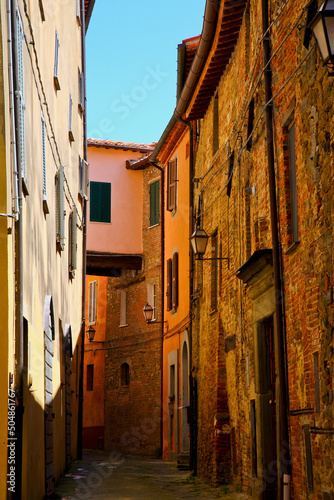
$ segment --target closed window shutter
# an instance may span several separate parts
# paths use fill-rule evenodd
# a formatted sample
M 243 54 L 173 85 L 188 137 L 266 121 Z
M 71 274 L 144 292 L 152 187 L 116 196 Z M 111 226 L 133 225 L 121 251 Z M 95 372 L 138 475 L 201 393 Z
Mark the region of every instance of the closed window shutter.
M 90 184 L 90 221 L 95 222 L 100 222 L 111 223 L 111 183 L 95 182 L 92 181 Z
M 80 111 L 83 111 L 84 109 L 84 76 L 82 72 L 79 72 L 79 104 L 78 104 Z
M 120 326 L 124 326 L 127 325 L 127 293 L 125 290 L 121 290 L 120 293 Z
M 55 49 L 54 68 L 54 83 L 57 90 L 60 90 L 60 87 L 58 75 L 59 55 L 59 50 L 60 44 L 58 34 L 56 30 L 55 35 Z
M 159 181 L 157 181 L 150 184 L 150 226 L 154 225 L 159 224 L 160 220 L 159 199 L 160 201 L 160 185 Z
M 89 185 L 88 178 L 89 178 L 88 174 L 89 164 L 84 160 L 79 157 L 79 189 L 80 189 L 79 193 L 81 197 L 82 198 L 86 200 L 88 199 L 88 183 Z
M 78 25 L 81 26 L 81 22 L 80 9 L 80 0 L 76 0 L 76 17 Z
M 74 207 L 70 215 L 69 228 L 70 235 L 69 256 L 69 262 L 70 260 L 69 268 L 70 274 L 73 278 L 77 267 L 77 213 Z
M 167 311 L 170 311 L 172 308 L 172 259 L 168 259 L 167 262 L 167 294 L 166 292 L 167 298 Z
M 25 114 L 24 91 L 24 79 L 23 56 L 23 44 L 24 36 L 22 23 L 18 9 L 16 12 L 17 38 L 17 59 L 18 77 L 19 91 L 18 95 L 19 101 L 19 135 L 20 155 L 20 159 L 21 175 L 23 182 L 23 189 L 26 195 L 28 194 L 27 183 L 25 149 Z
M 74 137 L 72 129 L 72 121 L 73 101 L 71 93 L 69 95 L 69 139 L 72 143 L 74 141 Z
M 159 224 L 160 222 L 160 182 L 158 181 L 156 182 L 155 183 L 155 224 Z
M 178 254 L 176 251 L 173 255 L 172 262 L 172 305 L 173 309 L 177 308 L 178 306 Z
M 61 166 L 56 176 L 56 201 L 57 233 L 57 242 L 61 250 L 63 250 L 65 246 L 65 235 L 64 212 L 64 168 L 65 167 Z
M 167 210 L 171 211 L 175 209 L 176 207 L 176 195 L 177 173 L 177 161 L 176 159 L 168 163 L 167 188 Z
M 96 280 L 89 283 L 89 300 L 88 321 L 88 326 L 96 324 L 97 299 L 97 282 Z

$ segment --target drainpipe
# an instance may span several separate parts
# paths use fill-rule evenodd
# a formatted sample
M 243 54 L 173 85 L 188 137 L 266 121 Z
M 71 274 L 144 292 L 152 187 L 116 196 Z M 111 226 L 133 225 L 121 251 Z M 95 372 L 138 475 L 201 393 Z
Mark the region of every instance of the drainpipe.
M 280 465 L 278 475 L 278 498 L 283 498 L 283 486 L 282 482 L 283 476 L 288 476 L 290 473 L 289 468 L 290 458 L 288 424 L 287 413 L 287 386 L 285 365 L 284 338 L 283 311 L 282 305 L 284 292 L 281 280 L 281 272 L 278 223 L 275 174 L 274 151 L 273 124 L 273 105 L 271 104 L 266 106 L 265 114 L 266 122 L 267 148 L 269 181 L 270 208 L 273 254 L 273 261 L 275 296 L 275 357 L 277 361 L 277 369 L 279 384 L 279 412 L 280 442 L 279 457 Z M 272 72 L 270 64 L 270 37 L 268 32 L 264 38 L 263 43 L 263 52 L 265 95 L 265 102 L 269 102 L 272 97 Z M 269 27 L 269 23 L 268 0 L 262 0 L 262 19 L 263 33 L 266 33 Z M 285 493 L 284 498 L 286 498 L 287 488 L 284 488 Z
M 21 164 L 21 154 L 19 141 L 15 143 L 16 149 L 15 149 L 18 168 L 18 205 L 20 215 L 15 223 L 15 276 L 16 280 L 15 305 L 16 316 L 15 325 L 15 360 L 17 364 L 16 368 L 15 389 L 17 400 L 17 404 L 15 415 L 16 439 L 16 491 L 13 498 L 21 498 L 22 486 L 22 459 L 23 437 L 23 425 L 24 403 L 23 397 L 24 385 L 24 346 L 23 323 L 23 235 L 22 208 L 22 187 Z M 17 40 L 16 17 L 16 5 L 15 0 L 9 0 L 7 5 L 8 13 L 9 28 L 12 33 L 12 71 L 15 100 L 14 111 L 14 116 L 15 136 L 19 136 L 19 88 L 17 69 Z
M 161 358 L 160 362 L 161 366 L 161 407 L 160 430 L 160 437 L 161 455 L 163 452 L 163 423 L 164 419 L 163 410 L 164 407 L 163 402 L 163 357 L 164 335 L 164 257 L 165 253 L 164 251 L 165 239 L 164 237 L 165 233 L 165 229 L 164 198 L 164 169 L 158 165 L 156 161 L 150 161 L 151 165 L 156 168 L 160 171 L 161 177 L 160 201 L 160 205 L 161 245 L 161 322 Z
M 187 126 L 189 130 L 189 209 L 189 314 L 190 318 L 189 327 L 189 351 L 190 349 L 189 360 L 190 367 L 192 367 L 192 345 L 193 341 L 192 336 L 192 308 L 193 286 L 193 250 L 190 239 L 193 232 L 194 209 L 193 194 L 194 163 L 193 126 L 191 122 L 185 120 L 178 116 L 177 120 Z M 194 425 L 194 419 L 197 419 L 197 415 L 194 415 L 194 408 L 190 408 L 191 415 L 190 448 L 190 469 L 197 473 L 197 455 L 195 451 L 197 448 L 197 436 L 194 431 L 198 427 Z M 194 385 L 191 379 L 191 387 Z
M 82 277 L 82 307 L 81 330 L 81 347 L 80 366 L 79 389 L 78 418 L 77 454 L 77 459 L 82 460 L 83 416 L 83 389 L 84 367 L 84 356 L 85 334 L 85 317 L 86 295 L 86 258 L 87 236 L 87 226 L 86 222 L 87 216 L 87 202 L 85 198 L 82 199 L 83 207 L 83 241 L 82 258 L 83 262 Z M 83 152 L 84 160 L 87 161 L 87 109 L 86 86 L 86 54 L 85 37 L 86 33 L 85 14 L 85 0 L 81 0 L 81 37 L 82 59 L 82 70 L 83 76 L 84 98 L 83 123 Z

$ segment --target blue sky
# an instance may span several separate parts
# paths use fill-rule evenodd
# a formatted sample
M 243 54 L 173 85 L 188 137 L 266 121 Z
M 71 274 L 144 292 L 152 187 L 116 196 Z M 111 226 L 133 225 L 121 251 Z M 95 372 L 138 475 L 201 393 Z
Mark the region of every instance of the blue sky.
M 96 0 L 86 39 L 87 65 L 88 137 L 117 140 L 126 142 L 147 143 L 158 141 L 172 114 L 176 104 L 177 46 L 184 39 L 199 35 L 202 30 L 205 0 L 170 0 L 166 1 L 148 0 L 124 0 L 120 1 L 104 0 Z

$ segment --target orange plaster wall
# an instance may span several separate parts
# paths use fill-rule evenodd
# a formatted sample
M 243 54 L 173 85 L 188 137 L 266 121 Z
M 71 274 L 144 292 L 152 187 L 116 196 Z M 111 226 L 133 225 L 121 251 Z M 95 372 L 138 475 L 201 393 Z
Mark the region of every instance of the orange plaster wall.
M 89 343 L 86 335 L 85 340 L 84 385 L 83 427 L 99 427 L 104 426 L 104 390 L 105 368 L 105 350 L 94 350 L 94 348 L 99 349 L 104 347 L 103 343 Z M 93 328 L 96 330 L 94 341 L 104 341 L 106 337 L 106 323 L 107 301 L 107 290 L 108 278 L 96 276 L 86 276 L 86 326 L 85 330 L 87 330 L 88 313 L 89 285 L 90 281 L 98 280 L 97 291 L 97 321 Z M 93 391 L 87 391 L 87 364 L 94 364 L 94 372 Z
M 111 182 L 111 223 L 90 222 L 89 218 L 90 210 L 90 204 L 88 200 L 87 215 L 88 220 L 87 229 L 87 250 L 92 251 L 119 254 L 141 254 L 143 250 L 142 243 L 142 222 L 143 204 L 142 171 L 126 170 L 126 160 L 142 158 L 142 153 L 126 151 L 109 148 L 88 146 L 89 181 L 106 182 Z
M 189 141 L 189 133 L 186 131 L 180 141 L 178 146 L 170 157 L 171 160 L 177 157 L 177 175 L 178 179 L 177 186 L 177 209 L 175 214 L 166 210 L 165 213 L 165 259 L 171 258 L 174 250 L 178 251 L 179 257 L 179 305 L 175 314 L 167 310 L 167 299 L 165 296 L 165 318 L 168 322 L 169 330 L 179 323 L 188 315 L 189 309 L 189 208 L 189 158 L 186 157 L 186 146 Z M 167 283 L 166 265 L 165 267 L 165 283 Z M 166 190 L 165 191 L 165 207 L 167 203 Z M 166 167 L 165 178 L 167 177 L 167 165 Z

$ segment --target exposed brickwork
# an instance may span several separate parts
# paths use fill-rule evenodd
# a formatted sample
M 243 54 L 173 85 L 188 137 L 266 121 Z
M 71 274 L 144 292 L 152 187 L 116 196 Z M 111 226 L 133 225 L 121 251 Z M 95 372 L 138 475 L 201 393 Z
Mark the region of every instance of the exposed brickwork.
M 143 265 L 141 271 L 122 270 L 121 278 L 109 278 L 108 287 L 107 326 L 107 346 L 111 348 L 106 351 L 105 404 L 105 446 L 107 450 L 118 450 L 125 453 L 156 455 L 161 452 L 160 430 L 161 408 L 161 339 L 162 327 L 161 323 L 146 325 L 142 309 L 148 300 L 147 293 L 147 284 L 156 284 L 156 294 L 157 320 L 161 321 L 160 313 L 161 309 L 161 225 L 149 227 L 150 212 L 149 182 L 160 179 L 160 172 L 152 167 L 143 171 Z M 127 326 L 120 326 L 120 291 L 127 291 Z M 129 364 L 130 385 L 121 385 L 121 366 L 124 362 Z
M 259 400 L 255 385 L 255 366 L 254 337 L 258 319 L 254 319 L 257 305 L 256 290 L 237 279 L 236 272 L 255 251 L 272 247 L 265 124 L 263 111 L 264 99 L 262 67 L 262 51 L 257 55 L 261 33 L 261 2 L 253 0 L 247 7 L 236 48 L 218 87 L 219 101 L 219 150 L 212 156 L 213 126 L 213 98 L 201 124 L 201 134 L 197 145 L 194 177 L 201 180 L 195 187 L 195 205 L 201 192 L 203 196 L 203 227 L 210 236 L 217 231 L 219 251 L 222 257 L 229 257 L 229 268 L 226 261 L 218 261 L 218 312 L 211 312 L 212 277 L 210 261 L 196 262 L 193 331 L 193 362 L 198 380 L 198 468 L 200 475 L 213 482 L 226 481 L 232 475 L 234 482 L 242 484 L 243 489 L 255 495 L 262 489 L 259 457 L 257 477 L 252 477 L 251 450 L 250 401 L 256 400 L 258 428 L 261 432 Z M 334 429 L 333 404 L 333 313 L 333 140 L 333 83 L 322 64 L 317 47 L 310 45 L 309 54 L 303 45 L 304 29 L 297 29 L 307 18 L 298 19 L 307 2 L 299 0 L 288 3 L 279 16 L 282 2 L 270 1 L 271 20 L 278 16 L 271 29 L 274 108 L 274 142 L 280 241 L 282 249 L 282 274 L 284 289 L 284 315 L 287 351 L 289 402 L 289 429 L 292 453 L 292 499 L 322 499 L 324 493 L 332 492 L 334 483 L 333 434 L 311 432 L 311 459 L 314 477 L 312 492 L 307 476 L 307 454 L 304 428 Z M 296 166 L 299 244 L 292 246 L 292 223 L 287 130 L 293 118 L 296 130 Z M 250 97 L 254 98 L 254 132 L 250 151 L 246 149 L 248 108 Z M 317 392 L 314 369 L 314 353 L 319 353 L 320 409 L 316 411 Z M 234 157 L 231 197 L 226 194 L 230 156 L 234 150 Z M 235 347 L 226 352 L 225 341 L 235 335 Z M 245 188 L 256 187 L 255 194 L 245 194 Z M 259 85 L 251 84 L 251 92 L 247 94 L 250 78 Z M 258 455 L 261 442 L 258 434 Z

